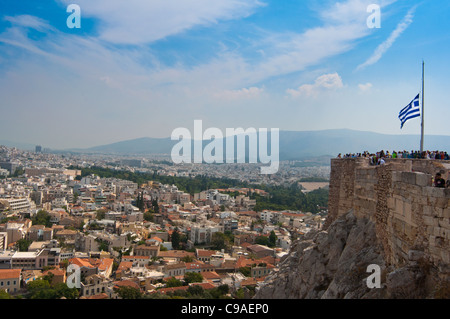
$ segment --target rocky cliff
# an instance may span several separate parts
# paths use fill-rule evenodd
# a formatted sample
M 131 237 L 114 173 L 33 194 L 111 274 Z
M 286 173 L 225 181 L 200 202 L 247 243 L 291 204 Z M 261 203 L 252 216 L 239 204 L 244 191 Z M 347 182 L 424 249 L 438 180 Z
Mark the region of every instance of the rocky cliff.
M 437 189 L 431 186 L 431 176 L 438 171 L 448 175 L 448 163 L 431 161 L 397 160 L 378 167 L 371 166 L 363 159 L 332 160 L 330 188 L 329 216 L 323 230 L 309 233 L 301 240 L 294 242 L 289 253 L 280 263 L 279 270 L 271 274 L 258 289 L 255 298 L 271 299 L 348 298 L 450 298 L 449 269 L 449 241 L 450 237 L 449 216 L 450 189 Z M 369 288 L 368 281 L 371 277 L 370 265 L 377 265 L 380 270 L 380 288 Z

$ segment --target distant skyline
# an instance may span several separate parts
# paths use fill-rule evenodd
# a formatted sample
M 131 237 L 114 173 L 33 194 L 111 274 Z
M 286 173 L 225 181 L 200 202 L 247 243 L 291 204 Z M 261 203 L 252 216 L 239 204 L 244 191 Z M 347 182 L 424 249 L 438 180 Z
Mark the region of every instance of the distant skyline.
M 448 101 L 450 41 L 450 1 L 382 0 L 311 1 L 295 0 L 151 0 L 77 0 L 22 1 L 6 0 L 0 3 L 0 139 L 58 149 L 85 148 L 143 137 L 166 138 L 178 127 L 192 128 L 195 120 L 202 120 L 204 127 L 231 128 L 278 128 L 285 131 L 302 131 L 336 129 L 342 128 L 388 134 L 420 134 L 420 118 L 409 120 L 401 130 L 397 113 L 421 91 L 422 59 L 425 60 L 425 135 L 450 135 L 450 109 Z M 81 28 L 68 29 L 66 8 L 73 2 L 81 7 Z M 381 28 L 369 28 L 367 7 L 372 4 L 381 6 Z

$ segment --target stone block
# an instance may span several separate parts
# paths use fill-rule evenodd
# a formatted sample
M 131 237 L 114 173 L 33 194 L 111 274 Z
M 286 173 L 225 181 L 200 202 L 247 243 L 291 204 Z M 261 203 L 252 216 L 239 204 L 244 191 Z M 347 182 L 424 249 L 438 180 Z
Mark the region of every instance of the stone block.
M 396 199 L 395 202 L 395 212 L 400 215 L 403 215 L 404 207 L 403 208 L 404 203 L 403 200 L 399 199 Z
M 446 196 L 445 191 L 448 189 L 443 188 L 431 187 L 427 187 L 427 188 L 430 192 L 430 196 L 438 198 L 444 198 L 444 200 Z
M 433 228 L 433 235 L 437 237 L 445 237 L 445 230 L 442 228 L 437 226 Z
M 402 182 L 409 184 L 416 184 L 416 173 L 412 172 L 402 172 L 401 174 L 402 178 Z
M 446 218 L 450 218 L 450 208 L 445 208 L 443 211 L 443 216 L 441 217 Z
M 424 215 L 423 218 L 424 225 L 429 226 L 438 226 L 438 220 L 435 218 L 431 216 L 428 216 Z
M 392 180 L 394 183 L 399 182 L 403 181 L 402 180 L 402 172 L 397 171 L 393 171 L 392 174 Z
M 430 186 L 431 184 L 431 175 L 418 172 L 420 173 L 416 173 L 416 185 L 424 187 L 425 186 Z
M 448 250 L 442 250 L 441 252 L 441 256 L 442 260 L 444 263 L 449 264 L 450 262 L 450 254 Z
M 439 218 L 438 220 L 439 226 L 445 229 L 450 229 L 450 227 L 449 218 Z
M 433 210 L 431 206 L 424 205 L 423 208 L 423 215 L 426 216 L 432 216 L 433 214 Z

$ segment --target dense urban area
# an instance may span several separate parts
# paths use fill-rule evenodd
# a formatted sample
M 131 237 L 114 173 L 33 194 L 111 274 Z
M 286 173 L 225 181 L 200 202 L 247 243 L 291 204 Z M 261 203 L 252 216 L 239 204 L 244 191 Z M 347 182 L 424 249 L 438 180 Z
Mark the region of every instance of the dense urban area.
M 78 299 L 201 298 L 229 298 L 242 299 L 251 298 L 267 275 L 277 270 L 281 258 L 288 253 L 292 241 L 301 237 L 313 229 L 320 229 L 326 217 L 328 200 L 329 161 L 321 159 L 281 162 L 279 172 L 273 175 L 261 175 L 257 164 L 189 164 L 175 165 L 165 156 L 141 157 L 96 154 L 52 153 L 37 146 L 33 152 L 0 146 L 0 298 L 47 299 Z

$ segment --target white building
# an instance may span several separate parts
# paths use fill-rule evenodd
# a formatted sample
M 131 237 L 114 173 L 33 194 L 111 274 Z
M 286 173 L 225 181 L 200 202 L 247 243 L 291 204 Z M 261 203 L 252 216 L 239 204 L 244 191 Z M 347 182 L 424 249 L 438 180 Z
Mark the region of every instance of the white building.
M 195 244 L 207 244 L 211 243 L 212 235 L 217 232 L 223 232 L 223 226 L 203 225 L 196 225 L 191 227 L 190 237 L 190 241 Z

